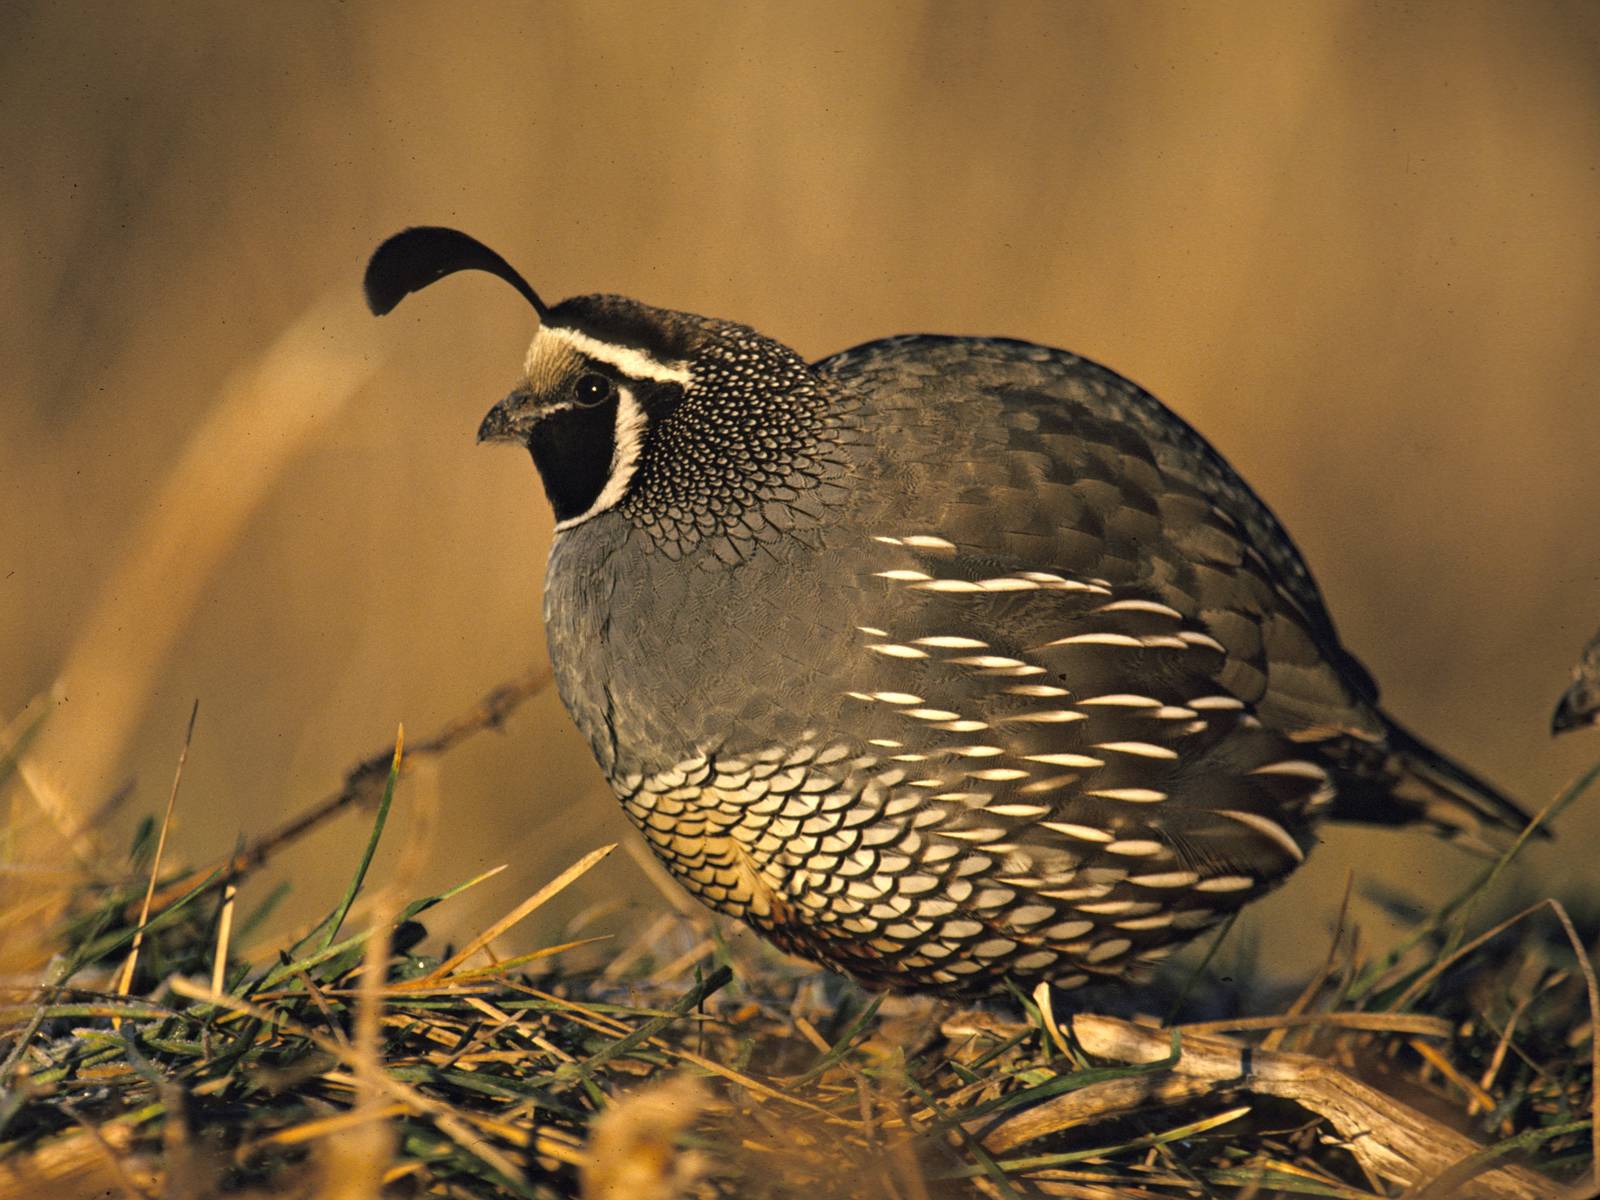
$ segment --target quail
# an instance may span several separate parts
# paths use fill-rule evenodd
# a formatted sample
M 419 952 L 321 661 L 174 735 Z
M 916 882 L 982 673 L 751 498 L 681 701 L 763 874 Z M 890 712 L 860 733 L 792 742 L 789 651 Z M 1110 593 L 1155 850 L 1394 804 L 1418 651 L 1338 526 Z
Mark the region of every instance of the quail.
M 1572 682 L 1560 698 L 1552 718 L 1552 734 L 1557 735 L 1572 730 L 1600 723 L 1600 632 L 1596 634 L 1584 648 L 1572 673 Z
M 711 908 L 745 921 L 777 945 L 879 988 L 974 996 L 1044 980 L 1063 988 L 1127 977 L 1279 884 L 1306 858 L 1324 818 L 1424 827 L 1471 844 L 1526 823 L 1525 813 L 1493 787 L 1428 747 L 1382 711 L 1372 678 L 1340 642 L 1309 569 L 1269 508 L 1197 432 L 1140 387 L 1081 356 L 1013 339 L 915 335 L 876 340 L 814 363 L 748 327 L 599 294 L 548 304 L 495 252 L 456 230 L 416 226 L 382 243 L 366 268 L 365 293 L 375 314 L 456 270 L 487 270 L 512 284 L 539 319 L 517 386 L 484 417 L 477 437 L 529 450 L 556 520 L 544 587 L 543 620 L 560 696 L 630 818 L 677 879 Z

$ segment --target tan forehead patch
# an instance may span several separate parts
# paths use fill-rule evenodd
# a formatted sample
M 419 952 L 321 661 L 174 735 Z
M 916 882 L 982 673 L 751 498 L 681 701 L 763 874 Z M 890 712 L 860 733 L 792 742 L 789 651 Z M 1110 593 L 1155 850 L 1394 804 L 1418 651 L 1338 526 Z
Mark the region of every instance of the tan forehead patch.
M 583 360 L 570 344 L 541 327 L 536 333 L 526 355 L 525 370 L 530 390 L 536 395 L 546 394 L 557 389 L 562 382 L 581 366 Z

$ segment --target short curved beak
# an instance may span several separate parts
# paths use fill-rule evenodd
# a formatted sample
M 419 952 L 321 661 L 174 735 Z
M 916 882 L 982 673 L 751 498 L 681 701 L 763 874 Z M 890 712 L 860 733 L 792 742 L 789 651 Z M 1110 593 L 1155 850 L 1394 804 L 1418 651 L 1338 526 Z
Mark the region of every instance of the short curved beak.
M 512 392 L 492 407 L 481 422 L 477 432 L 477 443 L 496 442 L 513 442 L 524 445 L 528 428 L 531 424 L 530 393 L 520 389 Z

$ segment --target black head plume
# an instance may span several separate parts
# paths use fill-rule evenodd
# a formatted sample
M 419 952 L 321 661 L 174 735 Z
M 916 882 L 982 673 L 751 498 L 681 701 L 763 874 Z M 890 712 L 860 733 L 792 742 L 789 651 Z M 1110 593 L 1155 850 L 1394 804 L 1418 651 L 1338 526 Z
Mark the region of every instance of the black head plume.
M 525 297 L 544 322 L 549 310 L 530 285 L 500 255 L 472 237 L 454 229 L 432 226 L 409 227 L 385 240 L 374 252 L 365 271 L 364 288 L 369 307 L 376 316 L 390 312 L 404 297 L 460 270 L 481 270 L 502 278 Z

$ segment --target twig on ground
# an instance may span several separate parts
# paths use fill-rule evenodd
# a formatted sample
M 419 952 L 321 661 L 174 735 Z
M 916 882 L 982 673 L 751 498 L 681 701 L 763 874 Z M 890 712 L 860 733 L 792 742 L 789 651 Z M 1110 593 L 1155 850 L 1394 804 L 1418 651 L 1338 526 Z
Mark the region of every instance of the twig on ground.
M 1486 1148 L 1358 1081 L 1326 1061 L 1306 1055 L 1265 1051 L 1213 1035 L 1185 1034 L 1180 1059 L 1171 1069 L 1176 1075 L 1216 1087 L 1241 1088 L 1290 1100 L 1326 1118 L 1346 1141 L 1348 1149 L 1374 1173 L 1409 1187 L 1423 1184 Z M 1072 1020 L 1073 1033 L 1089 1053 L 1123 1062 L 1156 1062 L 1170 1054 L 1170 1034 L 1113 1018 L 1080 1014 Z M 1487 1200 L 1557 1200 L 1565 1191 L 1544 1177 L 1521 1167 L 1495 1167 L 1462 1184 L 1456 1195 Z
M 256 838 L 232 856 L 212 866 L 222 873 L 201 886 L 215 886 L 227 878 L 235 883 L 270 860 L 274 854 L 352 806 L 374 803 L 381 796 L 393 755 L 392 746 L 371 755 L 348 770 L 342 788 L 265 835 Z M 418 760 L 437 757 L 478 731 L 497 728 L 523 703 L 542 692 L 553 679 L 549 666 L 541 666 L 487 693 L 472 709 L 444 725 L 436 733 L 409 746 L 401 772 L 411 769 Z M 158 891 L 154 906 L 161 909 L 195 887 L 192 873 Z

